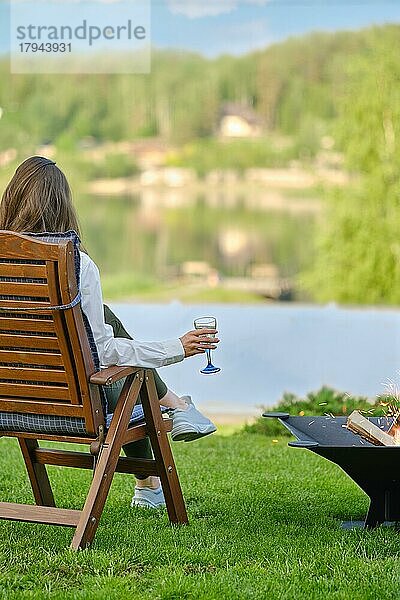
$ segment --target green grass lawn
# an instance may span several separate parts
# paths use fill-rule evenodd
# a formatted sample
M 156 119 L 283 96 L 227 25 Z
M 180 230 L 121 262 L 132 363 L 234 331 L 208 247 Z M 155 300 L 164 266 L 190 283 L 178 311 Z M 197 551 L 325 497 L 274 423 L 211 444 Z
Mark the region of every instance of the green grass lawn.
M 400 535 L 390 528 L 383 527 L 374 531 L 341 531 L 340 521 L 347 518 L 360 519 L 365 515 L 368 503 L 366 496 L 334 465 L 307 451 L 287 448 L 287 439 L 280 438 L 277 443 L 260 434 L 239 433 L 231 435 L 216 435 L 192 444 L 177 443 L 173 446 L 189 513 L 190 526 L 170 528 L 165 513 L 129 508 L 133 485 L 131 476 L 116 474 L 92 549 L 77 553 L 68 550 L 72 529 L 0 521 L 1 549 L 0 596 L 4 599 L 32 598 L 93 599 L 135 598 L 146 599 L 290 599 L 393 600 L 400 597 Z M 16 441 L 2 437 L 0 445 L 2 459 L 0 473 L 1 500 L 33 501 Z M 49 467 L 58 505 L 78 508 L 82 505 L 86 488 L 90 480 L 90 472 Z

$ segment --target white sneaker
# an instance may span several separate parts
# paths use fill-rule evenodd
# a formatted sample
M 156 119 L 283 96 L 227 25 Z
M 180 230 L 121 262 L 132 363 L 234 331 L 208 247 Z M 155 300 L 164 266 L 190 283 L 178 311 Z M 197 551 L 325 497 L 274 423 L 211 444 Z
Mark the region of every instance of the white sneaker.
M 173 421 L 173 425 L 171 435 L 173 441 L 192 441 L 215 432 L 217 429 L 210 419 L 209 419 L 196 409 L 192 401 L 190 396 L 183 396 L 182 399 L 184 399 L 189 407 L 185 410 L 178 408 L 170 410 L 169 414 Z
M 135 493 L 132 499 L 131 507 L 138 506 L 155 509 L 165 507 L 166 505 L 164 495 L 160 485 L 157 489 L 153 489 L 148 487 L 140 488 L 135 485 Z

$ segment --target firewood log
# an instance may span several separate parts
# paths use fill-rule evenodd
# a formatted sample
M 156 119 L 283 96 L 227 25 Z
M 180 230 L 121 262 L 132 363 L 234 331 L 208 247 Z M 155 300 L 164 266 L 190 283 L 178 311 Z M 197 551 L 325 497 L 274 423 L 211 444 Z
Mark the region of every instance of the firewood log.
M 385 432 L 365 417 L 361 415 L 359 411 L 355 410 L 349 416 L 347 420 L 347 428 L 353 432 L 361 436 L 376 445 L 389 446 L 396 446 L 396 440 L 394 436 Z

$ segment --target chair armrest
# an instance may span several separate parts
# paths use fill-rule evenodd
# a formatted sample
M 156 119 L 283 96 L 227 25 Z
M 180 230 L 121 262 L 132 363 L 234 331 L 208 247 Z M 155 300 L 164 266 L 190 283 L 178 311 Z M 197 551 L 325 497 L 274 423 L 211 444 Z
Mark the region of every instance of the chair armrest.
M 123 367 L 119 366 L 112 366 L 102 369 L 98 372 L 94 373 L 90 378 L 90 383 L 98 385 L 104 385 L 108 386 L 129 375 L 139 370 L 138 367 L 134 367 L 126 366 Z

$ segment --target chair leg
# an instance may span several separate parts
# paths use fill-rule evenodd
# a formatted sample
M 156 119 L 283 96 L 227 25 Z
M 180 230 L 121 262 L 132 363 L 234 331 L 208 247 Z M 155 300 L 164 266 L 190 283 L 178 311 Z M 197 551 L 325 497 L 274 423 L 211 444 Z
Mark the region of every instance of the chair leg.
M 176 524 L 188 524 L 188 518 L 180 484 L 175 464 L 166 431 L 163 426 L 163 420 L 159 406 L 159 402 L 155 385 L 153 373 L 150 371 L 145 371 L 145 385 L 142 390 L 142 403 L 147 425 L 147 429 L 158 469 L 165 498 L 170 522 Z
M 51 486 L 45 465 L 35 462 L 34 457 L 34 451 L 40 447 L 36 439 L 18 438 L 19 443 L 31 484 L 35 500 L 37 505 L 55 507 L 55 502 Z
M 120 395 L 105 441 L 98 458 L 93 478 L 83 510 L 70 547 L 76 550 L 89 547 L 94 538 L 113 478 L 122 446 L 123 437 L 128 427 L 131 414 L 138 397 L 144 375 L 142 370 L 134 375 L 128 376 Z

